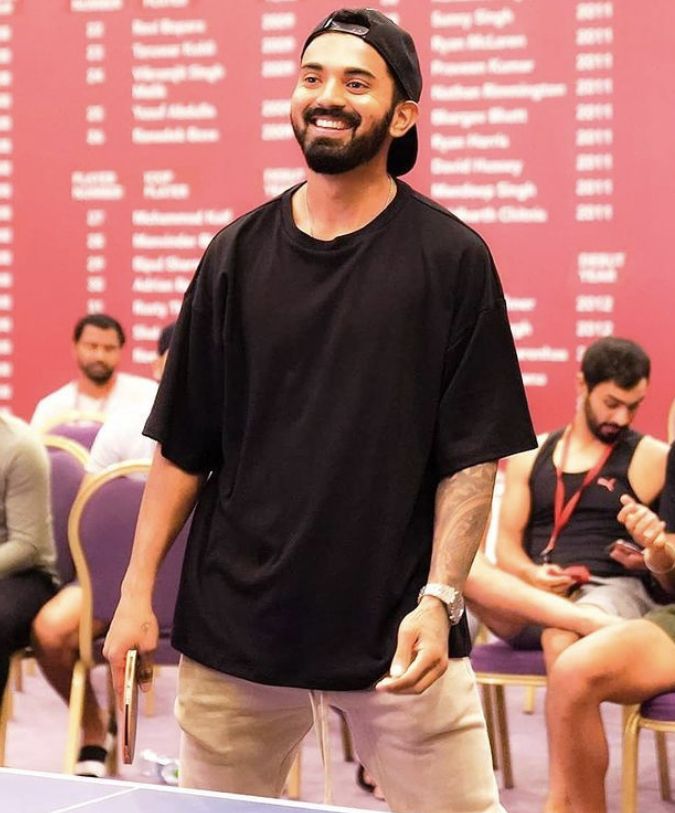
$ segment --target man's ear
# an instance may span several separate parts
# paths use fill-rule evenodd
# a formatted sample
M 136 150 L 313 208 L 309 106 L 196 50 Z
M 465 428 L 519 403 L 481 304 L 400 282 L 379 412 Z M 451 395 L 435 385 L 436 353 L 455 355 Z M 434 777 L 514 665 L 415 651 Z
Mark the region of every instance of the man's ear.
M 401 102 L 397 105 L 389 127 L 389 133 L 394 138 L 399 138 L 406 134 L 417 122 L 419 115 L 419 108 L 416 102 L 409 100 Z
M 588 393 L 588 387 L 583 374 L 580 370 L 576 375 L 576 391 L 578 397 L 586 397 Z

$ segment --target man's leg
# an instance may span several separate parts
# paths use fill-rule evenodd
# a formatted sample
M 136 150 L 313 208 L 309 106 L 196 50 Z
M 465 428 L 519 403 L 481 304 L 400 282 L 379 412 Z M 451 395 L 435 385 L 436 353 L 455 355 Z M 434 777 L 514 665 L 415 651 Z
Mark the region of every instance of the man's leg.
M 50 599 L 55 589 L 47 575 L 38 571 L 27 571 L 22 573 L 4 577 L 0 583 L 0 700 L 3 695 L 8 675 L 9 660 L 12 653 L 29 644 L 31 622 L 42 605 Z
M 526 624 L 532 623 L 547 627 L 556 627 L 572 631 L 583 636 L 613 621 L 604 613 L 592 606 L 579 607 L 568 599 L 535 587 L 493 565 L 480 551 L 474 561 L 466 583 L 464 593 L 468 603 L 491 631 L 501 638 L 508 639 L 520 632 Z
M 496 813 L 501 810 L 485 725 L 474 676 L 468 659 L 452 659 L 446 673 L 421 695 L 396 695 L 373 691 L 353 692 L 327 692 L 328 702 L 344 711 L 359 758 L 381 786 L 390 808 L 397 813 Z
M 32 644 L 41 668 L 48 681 L 68 705 L 69 701 L 73 669 L 78 655 L 78 633 L 82 604 L 82 589 L 77 585 L 68 585 L 58 592 L 48 603 L 44 605 L 33 622 L 32 633 Z M 90 680 L 87 679 L 82 725 L 83 735 L 83 745 L 102 745 L 105 739 L 106 724 Z M 94 632 L 102 631 L 102 624 L 94 621 Z
M 541 639 L 547 673 L 549 673 L 558 658 L 566 649 L 579 640 L 579 636 L 577 634 L 564 629 L 550 628 L 543 630 Z
M 632 620 L 599 631 L 575 644 L 560 656 L 549 676 L 546 706 L 552 771 L 547 812 L 602 813 L 606 810 L 604 779 L 608 764 L 608 750 L 600 713 L 600 703 L 607 700 L 619 703 L 638 703 L 655 694 L 675 688 L 675 643 L 659 626 L 648 620 Z
M 176 715 L 182 731 L 180 750 L 180 786 L 263 796 L 280 796 L 294 757 L 303 738 L 312 726 L 313 718 L 308 690 L 261 685 L 220 673 L 183 657 L 179 669 Z
M 656 606 L 639 579 L 628 577 L 616 577 L 603 579 L 603 583 L 582 585 L 571 598 L 578 610 L 585 612 L 593 612 L 601 616 L 603 613 L 626 619 L 638 619 Z M 566 626 L 558 623 L 548 625 L 554 627 L 565 627 L 561 629 L 547 629 L 542 636 L 542 643 L 548 672 L 560 654 L 579 638 Z

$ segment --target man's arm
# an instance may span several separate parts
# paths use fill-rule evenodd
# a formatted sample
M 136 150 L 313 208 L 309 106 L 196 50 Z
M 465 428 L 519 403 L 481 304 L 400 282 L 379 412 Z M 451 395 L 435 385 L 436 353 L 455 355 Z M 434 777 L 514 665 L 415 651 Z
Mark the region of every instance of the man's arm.
M 664 589 L 675 594 L 675 533 L 666 533 L 666 523 L 647 507 L 636 502 L 626 494 L 621 497 L 622 508 L 618 515 L 618 520 L 624 523 L 634 540 L 644 548 L 644 563 Z
M 515 456 L 509 460 L 506 467 L 505 488 L 500 507 L 496 548 L 497 564 L 504 570 L 541 589 L 561 594 L 566 593 L 573 580 L 564 574 L 559 565 L 536 565 L 524 550 L 524 537 L 531 510 L 531 498 L 529 478 L 537 453 L 535 449 Z
M 525 623 L 529 623 L 569 630 L 584 636 L 600 627 L 616 622 L 615 617 L 591 606 L 580 606 L 558 595 L 538 589 L 491 563 L 485 554 L 479 551 L 475 559 L 465 586 L 465 599 L 482 622 L 494 633 L 500 637 L 507 638 L 517 633 Z
M 50 557 L 54 551 L 51 531 L 49 493 L 49 465 L 45 449 L 37 438 L 25 437 L 11 450 L 6 453 L 4 495 L 7 539 L 0 547 L 0 578 L 34 567 L 43 556 Z
M 450 585 L 461 591 L 482 538 L 490 511 L 497 464 L 489 462 L 464 469 L 440 482 L 436 494 L 434 530 L 431 561 L 428 581 Z M 399 628 L 397 648 L 393 658 L 389 676 L 378 683 L 377 688 L 383 692 L 420 694 L 446 671 L 448 660 L 449 621 L 446 606 L 434 596 L 425 596 L 416 608 L 403 619 Z
M 151 655 L 157 645 L 158 635 L 157 621 L 152 609 L 152 593 L 158 569 L 168 549 L 183 526 L 195 503 L 204 477 L 187 473 L 165 458 L 158 447 L 155 453 L 142 500 L 130 561 L 121 586 L 121 597 L 105 641 L 104 655 L 110 662 L 115 690 L 121 703 L 126 654 L 129 649 L 137 648 L 142 657 L 141 682 L 149 684 L 151 677 Z

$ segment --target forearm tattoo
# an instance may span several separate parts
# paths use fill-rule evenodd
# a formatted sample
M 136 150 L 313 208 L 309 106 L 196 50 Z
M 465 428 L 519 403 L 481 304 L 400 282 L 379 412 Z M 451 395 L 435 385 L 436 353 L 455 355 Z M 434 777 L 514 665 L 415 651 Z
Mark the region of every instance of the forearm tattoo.
M 457 585 L 463 585 L 484 534 L 490 513 L 497 466 L 496 461 L 476 465 L 460 471 L 440 483 L 436 493 L 434 535 L 430 573 L 430 580 Z

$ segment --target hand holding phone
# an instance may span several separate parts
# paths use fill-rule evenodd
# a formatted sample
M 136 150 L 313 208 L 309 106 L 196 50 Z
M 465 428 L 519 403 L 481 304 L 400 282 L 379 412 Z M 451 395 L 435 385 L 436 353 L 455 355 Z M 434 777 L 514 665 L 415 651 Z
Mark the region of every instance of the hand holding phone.
M 586 584 L 591 580 L 591 573 L 587 566 L 579 564 L 566 566 L 563 570 L 566 575 L 573 579 L 574 587 L 577 587 L 581 585 Z
M 621 539 L 617 539 L 608 547 L 608 551 L 610 554 L 616 550 L 619 550 L 627 554 L 636 554 L 642 556 L 644 555 L 644 549 L 636 543 L 632 541 Z
M 644 549 L 636 543 L 632 541 L 621 539 L 617 539 L 610 545 L 607 548 L 610 558 L 619 563 L 628 570 L 638 571 L 645 570 L 646 566 L 644 562 Z

